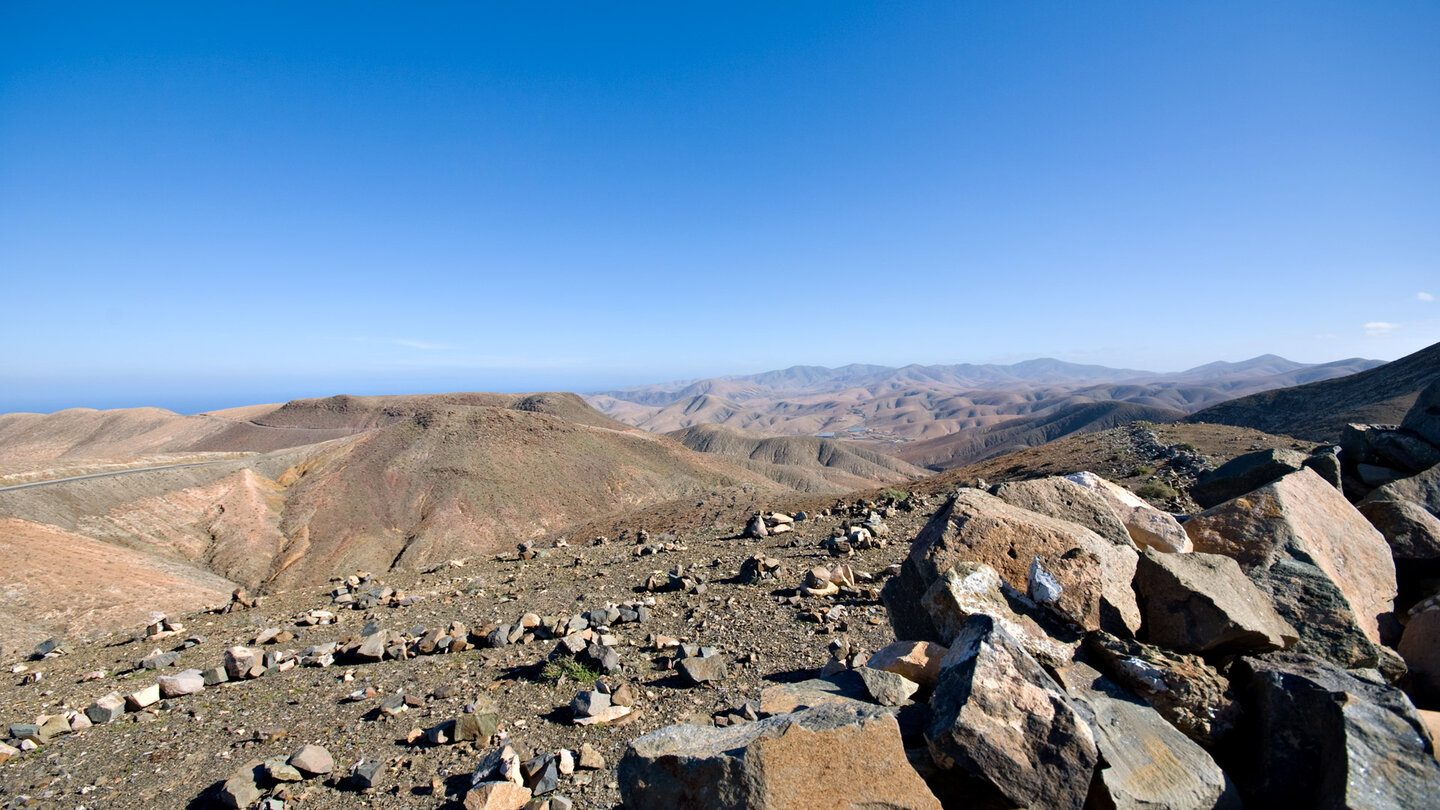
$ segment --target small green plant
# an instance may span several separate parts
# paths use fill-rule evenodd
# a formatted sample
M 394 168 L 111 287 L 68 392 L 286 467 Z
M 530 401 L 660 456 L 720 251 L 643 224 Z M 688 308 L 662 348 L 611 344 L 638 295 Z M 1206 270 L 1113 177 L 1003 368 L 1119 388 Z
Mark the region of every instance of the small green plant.
M 892 488 L 888 488 L 882 491 L 884 495 L 898 502 L 903 502 L 910 497 L 910 493 L 900 490 Z
M 571 659 L 559 659 L 547 663 L 541 671 L 542 680 L 557 682 L 563 678 L 567 678 L 583 685 L 591 685 L 601 677 L 601 673 Z
M 1137 489 L 1136 493 L 1142 497 L 1148 499 L 1166 501 L 1178 497 L 1178 492 L 1173 488 L 1165 484 L 1152 481 L 1144 484 Z
M 1129 475 L 1132 477 L 1143 477 L 1148 476 L 1154 473 L 1155 469 L 1153 466 L 1145 465 L 1137 465 L 1131 469 Z
M 1188 452 L 1198 452 L 1198 448 L 1194 445 L 1190 443 L 1182 443 L 1175 446 L 1176 450 Z

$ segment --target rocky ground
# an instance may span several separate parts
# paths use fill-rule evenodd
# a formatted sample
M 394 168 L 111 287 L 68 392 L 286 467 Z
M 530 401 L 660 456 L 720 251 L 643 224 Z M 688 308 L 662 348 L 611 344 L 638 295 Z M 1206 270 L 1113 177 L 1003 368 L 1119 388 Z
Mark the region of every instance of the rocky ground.
M 0 700 L 7 725 L 85 707 L 113 690 L 122 696 L 155 682 L 157 674 L 222 666 L 226 649 L 237 645 L 296 650 L 357 635 L 370 623 L 399 633 L 463 622 L 480 646 L 488 629 L 532 613 L 542 617 L 570 616 L 614 604 L 653 599 L 647 622 L 615 625 L 621 670 L 606 681 L 632 686 L 636 704 L 630 714 L 611 724 L 576 726 L 569 704 L 582 686 L 570 676 L 543 671 L 557 641 L 541 640 L 396 660 L 296 668 L 218 685 L 45 744 L 0 766 L 0 806 L 117 807 L 211 805 L 222 782 L 246 761 L 288 754 L 303 743 L 324 746 L 337 762 L 334 774 L 298 783 L 287 792 L 297 807 L 432 807 L 459 804 L 482 750 L 467 742 L 435 746 L 408 740 L 412 734 L 463 715 L 465 706 L 489 695 L 498 706 L 501 736 L 523 754 L 593 746 L 607 767 L 563 777 L 559 794 L 573 798 L 577 807 L 614 807 L 619 801 L 612 769 L 631 739 L 675 722 L 712 722 L 715 714 L 756 699 L 764 686 L 812 676 L 830 659 L 829 642 L 844 637 L 856 652 L 873 651 L 892 640 L 875 587 L 816 597 L 795 596 L 808 568 L 843 563 L 878 578 L 902 557 L 929 510 L 890 509 L 884 519 L 897 542 L 836 558 L 819 545 L 852 519 L 848 512 L 798 521 L 793 532 L 761 540 L 738 538 L 749 504 L 741 501 L 729 524 L 678 535 L 656 533 L 637 543 L 642 524 L 618 527 L 605 545 L 590 537 L 570 536 L 567 548 L 541 541 L 530 560 L 511 554 L 373 582 L 418 600 L 357 611 L 332 604 L 330 589 L 299 590 L 265 597 L 257 607 L 168 618 L 184 628 L 172 638 L 146 639 L 143 628 L 92 642 L 64 644 L 64 654 L 33 662 L 28 654 L 6 653 Z M 668 666 L 676 651 L 654 644 L 663 637 L 716 648 L 725 661 L 725 679 L 690 687 Z M 311 610 L 331 611 L 336 623 L 299 628 L 295 638 L 278 644 L 252 645 L 265 628 L 288 628 Z M 747 557 L 759 553 L 781 562 L 773 580 L 749 585 L 736 580 Z M 705 585 L 698 591 L 645 591 L 648 580 L 678 567 Z M 360 760 L 384 763 L 376 788 L 357 792 L 342 777 Z M 181 649 L 174 665 L 154 672 L 135 665 L 150 652 Z M 380 710 L 382 701 L 400 693 L 416 704 L 391 717 Z M 349 696 L 365 689 L 375 693 L 357 700 Z M 824 622 L 805 615 L 824 612 Z

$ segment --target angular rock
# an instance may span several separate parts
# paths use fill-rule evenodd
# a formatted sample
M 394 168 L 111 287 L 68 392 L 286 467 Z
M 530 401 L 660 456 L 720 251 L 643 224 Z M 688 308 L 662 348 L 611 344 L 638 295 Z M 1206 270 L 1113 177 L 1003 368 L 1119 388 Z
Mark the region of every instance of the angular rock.
M 529 788 L 506 781 L 482 782 L 471 788 L 466 794 L 463 804 L 465 810 L 521 810 L 533 797 Z
M 385 631 L 378 631 L 365 636 L 354 652 L 355 657 L 363 661 L 381 661 L 385 657 L 388 638 L 389 634 Z
M 1420 610 L 1412 612 L 1404 630 L 1398 649 L 1409 670 L 1411 693 L 1422 706 L 1440 706 L 1440 601 L 1431 599 L 1431 604 Z
M 1278 613 L 1301 634 L 1295 650 L 1319 655 L 1347 666 L 1374 666 L 1379 653 L 1372 647 L 1380 643 L 1380 624 L 1390 616 L 1397 590 L 1394 564 L 1384 537 L 1338 492 L 1307 468 L 1192 517 L 1185 526 L 1198 551 L 1234 557 L 1244 572 L 1270 598 Z
M 559 780 L 558 759 L 554 754 L 546 753 L 522 763 L 522 773 L 526 786 L 534 796 L 541 796 L 552 792 L 559 787 Z
M 126 706 L 129 711 L 137 711 L 156 703 L 161 699 L 159 684 L 153 684 L 125 696 Z
M 307 774 L 316 775 L 330 773 L 334 768 L 335 764 L 332 755 L 322 746 L 311 744 L 306 744 L 295 750 L 288 759 L 289 765 Z
M 1356 506 L 1382 534 L 1391 547 L 1396 562 L 1440 560 L 1440 464 L 1414 476 L 1382 486 L 1369 494 Z
M 491 751 L 481 759 L 472 775 L 472 787 L 491 781 L 506 781 L 518 785 L 523 784 L 520 759 L 516 751 L 508 744 Z
M 499 724 L 498 712 L 491 700 L 486 707 L 477 707 L 475 712 L 462 714 L 456 718 L 453 733 L 453 738 L 456 742 L 465 741 L 485 741 L 498 732 Z
M 172 676 L 160 676 L 157 681 L 161 697 L 167 699 L 201 693 L 205 688 L 205 681 L 203 673 L 197 669 L 191 669 Z
M 1165 554 L 1147 550 L 1140 558 L 1134 584 L 1145 621 L 1148 642 L 1182 652 L 1228 654 L 1264 652 L 1282 649 L 1298 640 L 1298 633 L 1276 613 L 1269 600 L 1244 574 L 1235 560 L 1227 556 L 1198 552 L 1187 554 Z
M 1056 476 L 1026 481 L 1001 483 L 991 488 L 990 493 L 1012 505 L 1054 518 L 1070 521 L 1087 528 L 1116 545 L 1129 545 L 1132 540 L 1117 511 L 1100 492 L 1064 477 Z
M 263 656 L 262 652 L 241 646 L 236 646 L 226 650 L 224 654 L 224 665 L 227 676 L 231 680 L 242 680 L 250 676 L 251 671 L 262 662 Z
M 21 754 L 19 749 L 4 743 L 0 743 L 0 765 Z
M 223 805 L 234 810 L 245 810 L 260 800 L 263 794 L 260 785 L 265 777 L 264 763 L 258 760 L 254 760 L 241 767 L 224 782 L 220 789 L 220 797 Z
M 757 513 L 749 521 L 743 533 L 743 537 L 759 539 L 767 537 L 770 533 L 761 515 Z
M 761 715 L 777 715 L 790 713 L 807 708 L 830 705 L 866 704 L 869 694 L 861 673 L 849 669 L 831 675 L 790 683 L 778 684 L 762 688 L 758 710 Z
M 352 767 L 350 775 L 350 781 L 358 790 L 370 790 L 378 786 L 384 775 L 383 762 L 362 761 Z
M 227 670 L 223 667 L 217 667 L 209 668 L 202 671 L 202 676 L 205 686 L 214 686 L 229 681 Z
M 1437 379 L 1422 390 L 1401 423 L 1401 428 L 1410 431 L 1432 445 L 1440 447 L 1440 379 Z
M 939 769 L 958 772 L 989 783 L 1008 801 L 1017 806 L 1080 809 L 1084 803 L 1099 756 L 1090 726 L 1046 671 L 992 617 L 977 615 L 969 619 L 942 664 L 940 679 L 930 702 L 934 718 L 926 733 L 932 758 Z
M 587 691 L 580 691 L 571 702 L 570 707 L 576 716 L 590 716 L 610 707 L 610 699 L 608 694 L 597 691 Z
M 1078 644 L 1078 635 L 1048 622 L 1042 626 L 1038 606 L 1004 582 L 994 568 L 981 563 L 961 562 L 953 566 L 932 584 L 921 600 L 941 641 L 947 645 L 957 636 L 970 616 L 980 614 L 993 616 L 1032 655 L 1047 663 L 1057 666 L 1070 661 Z M 926 678 L 930 683 L 899 672 L 932 688 L 943 652 L 929 660 L 935 669 Z M 871 663 L 872 668 L 889 668 Z
M 94 724 L 105 724 L 113 721 L 124 715 L 125 701 L 118 693 L 112 693 L 98 699 L 90 706 L 86 708 L 85 714 Z
M 299 770 L 287 763 L 284 757 L 274 757 L 263 761 L 266 778 L 274 782 L 299 782 L 304 778 Z
M 1233 458 L 1218 468 L 1202 475 L 1190 489 L 1190 495 L 1201 507 L 1207 509 L 1250 492 L 1278 479 L 1303 469 L 1307 455 L 1298 451 L 1280 448 L 1252 452 Z
M 692 657 L 681 659 L 677 664 L 676 668 L 687 685 L 693 686 L 714 681 L 723 680 L 727 674 L 723 657 L 717 653 L 702 657 Z
M 895 673 L 866 666 L 853 670 L 862 680 L 871 698 L 880 705 L 893 707 L 905 704 L 919 690 L 919 684 Z
M 1097 773 L 1096 785 L 1108 801 L 1104 804 L 1117 810 L 1140 810 L 1144 808 L 1239 808 L 1238 795 L 1222 770 L 1205 750 L 1166 721 L 1160 714 L 1086 664 L 1076 664 L 1058 671 L 1058 676 L 1069 697 L 1089 710 L 1090 723 L 1103 765 Z
M 1237 781 L 1248 807 L 1359 807 L 1390 808 L 1433 807 L 1440 793 L 1440 766 L 1422 719 L 1401 691 L 1356 677 L 1333 664 L 1308 656 L 1286 652 L 1239 659 L 1232 673 L 1245 706 L 1246 727 L 1238 737 L 1246 747 L 1237 754 L 1229 772 Z
M 1090 490 L 1105 500 L 1116 513 L 1125 529 L 1132 544 L 1140 548 L 1154 548 L 1160 551 L 1183 553 L 1191 550 L 1191 544 L 1183 529 L 1173 516 L 1154 507 L 1125 488 L 1089 472 L 1070 474 L 1066 479 Z
M 1409 431 L 1403 430 L 1382 431 L 1373 437 L 1371 448 L 1381 457 L 1385 466 L 1391 467 L 1410 473 L 1416 473 L 1440 463 L 1440 449 Z
M 588 743 L 583 743 L 578 753 L 576 764 L 578 768 L 585 770 L 603 770 L 606 766 L 603 756 L 592 746 Z
M 1100 625 L 1115 632 L 1132 633 L 1139 627 L 1139 611 L 1128 583 L 1133 576 L 1138 553 L 1132 548 L 1117 546 L 1081 526 L 1016 507 L 976 489 L 961 488 L 933 516 L 914 541 L 899 576 L 891 578 L 881 593 L 898 638 L 939 641 L 932 623 L 914 597 L 925 593 L 949 568 L 960 562 L 982 562 L 996 569 L 1013 588 L 1023 589 L 1028 581 L 1030 563 L 1036 555 L 1049 560 L 1079 547 L 1095 555 L 1100 565 L 1101 600 Z
M 1083 647 L 1099 668 L 1112 680 L 1139 696 L 1185 735 L 1212 751 L 1222 744 L 1238 721 L 1240 710 L 1226 677 L 1198 656 L 1182 654 L 1100 632 L 1087 637 Z
M 48 743 L 58 736 L 68 735 L 71 731 L 68 719 L 62 714 L 46 716 L 38 725 L 38 737 L 41 743 Z
M 941 662 L 949 650 L 945 645 L 924 641 L 896 641 L 877 651 L 866 662 L 867 667 L 896 673 L 927 688 L 934 688 L 938 680 Z
M 822 706 L 727 728 L 675 725 L 641 737 L 630 744 L 616 771 L 625 807 L 684 808 L 696 810 L 740 810 L 746 808 L 781 810 L 839 807 L 940 810 L 939 803 L 906 759 L 897 722 L 886 710 L 864 704 L 847 706 Z

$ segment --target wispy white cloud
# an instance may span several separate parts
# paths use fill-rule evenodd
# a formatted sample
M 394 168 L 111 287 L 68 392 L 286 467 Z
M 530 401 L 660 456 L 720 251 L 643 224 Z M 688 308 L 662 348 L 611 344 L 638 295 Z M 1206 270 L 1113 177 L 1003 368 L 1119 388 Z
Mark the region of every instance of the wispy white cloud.
M 390 342 L 396 345 L 409 348 L 426 351 L 441 351 L 451 349 L 447 345 L 432 343 L 424 341 L 408 339 L 395 339 Z
M 1433 302 L 1435 299 L 1434 295 L 1428 292 L 1421 291 L 1416 293 L 1415 299 L 1422 302 Z
M 1392 332 L 1399 328 L 1400 324 L 1380 321 L 1372 321 L 1364 324 L 1363 328 L 1366 335 L 1370 337 L 1382 337 L 1387 336 Z

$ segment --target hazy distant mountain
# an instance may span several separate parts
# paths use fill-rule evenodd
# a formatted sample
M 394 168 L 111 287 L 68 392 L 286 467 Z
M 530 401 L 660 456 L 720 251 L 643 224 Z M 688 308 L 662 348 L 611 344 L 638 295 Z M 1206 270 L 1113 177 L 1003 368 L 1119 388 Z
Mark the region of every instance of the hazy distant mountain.
M 1384 424 L 1398 424 L 1422 388 L 1440 377 L 1440 342 L 1400 359 L 1338 378 L 1319 378 L 1315 381 L 1297 380 L 1298 385 L 1253 394 L 1222 403 L 1190 415 L 1186 421 L 1250 427 L 1272 433 L 1282 433 L 1314 441 L 1338 441 L 1345 424 L 1352 422 Z
M 805 435 L 866 440 L 875 448 L 936 469 L 1063 436 L 1087 424 L 1091 430 L 1114 426 L 1124 419 L 1170 419 L 1250 393 L 1347 375 L 1380 365 L 1380 361 L 1353 359 L 1311 365 L 1266 355 L 1240 362 L 1216 362 L 1172 374 L 1077 364 L 1044 358 L 1009 365 L 969 364 L 892 367 L 856 364 L 834 368 L 799 366 L 757 374 L 672 382 L 599 392 L 586 397 L 592 406 L 618 420 L 654 432 L 667 433 L 701 425 L 717 424 L 772 434 Z M 1104 403 L 1125 403 L 1132 408 L 1093 408 Z M 925 443 L 918 451 L 910 443 Z

